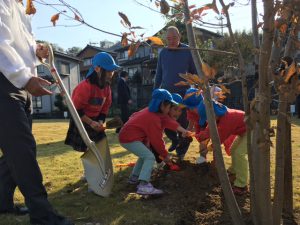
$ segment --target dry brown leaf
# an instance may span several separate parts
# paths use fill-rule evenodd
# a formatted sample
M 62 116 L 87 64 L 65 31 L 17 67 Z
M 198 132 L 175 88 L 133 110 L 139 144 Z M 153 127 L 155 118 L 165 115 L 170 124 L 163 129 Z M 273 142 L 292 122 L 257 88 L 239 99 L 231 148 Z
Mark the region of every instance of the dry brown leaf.
M 167 1 L 165 0 L 161 0 L 160 3 L 160 12 L 165 15 L 168 14 L 169 10 L 170 12 L 170 7 Z
M 152 45 L 163 46 L 164 45 L 161 39 L 157 37 L 151 36 L 153 37 L 148 37 L 147 40 L 150 40 Z
M 293 61 L 293 62 L 288 68 L 286 74 L 285 72 L 285 76 L 284 80 L 287 84 L 288 83 L 291 77 L 296 74 L 297 71 L 295 61 Z
M 217 72 L 214 68 L 210 67 L 209 65 L 204 62 L 202 64 L 202 70 L 204 74 L 207 78 L 212 79 L 214 78 Z
M 174 84 L 176 86 L 189 86 L 189 83 L 185 81 L 181 81 Z
M 130 29 L 131 25 L 131 24 L 127 16 L 123 13 L 122 12 L 118 12 L 119 15 L 125 23 Z
M 219 11 L 216 4 L 216 0 L 213 0 L 213 2 L 209 4 L 206 4 L 205 7 L 208 7 L 214 11 L 218 14 L 219 14 Z
M 210 7 L 208 6 L 204 6 L 200 8 L 195 10 L 195 15 L 197 12 L 200 16 L 201 15 L 203 11 L 210 9 Z
M 128 57 L 130 57 L 134 56 L 134 55 L 139 47 L 141 43 L 140 42 L 139 40 L 138 42 L 134 43 L 131 44 L 128 50 Z
M 53 24 L 53 26 L 56 26 L 56 21 L 58 21 L 60 13 L 58 13 L 56 14 L 51 17 L 51 21 Z
M 188 99 L 190 97 L 196 94 L 196 92 L 192 92 L 192 93 L 185 94 L 184 96 L 184 100 Z
M 27 0 L 26 9 L 26 14 L 31 15 L 36 13 L 36 9 L 33 4 L 32 0 Z
M 195 74 L 191 74 L 190 79 L 192 80 L 197 84 L 203 84 L 204 82 L 204 80 L 199 77 L 199 76 Z
M 191 85 L 197 85 L 201 86 L 205 81 L 202 79 L 197 76 L 199 75 L 188 73 L 184 73 L 186 74 L 179 74 L 179 76 L 185 80 Z
M 292 22 L 296 24 L 298 24 L 299 18 L 299 16 L 293 15 L 292 18 Z
M 287 24 L 282 24 L 279 29 L 281 33 L 286 33 L 288 26 Z
M 128 41 L 127 36 L 128 35 L 126 32 L 122 34 L 121 45 L 124 47 L 128 45 Z
M 82 22 L 82 19 L 76 14 L 74 14 L 74 19 L 80 22 Z

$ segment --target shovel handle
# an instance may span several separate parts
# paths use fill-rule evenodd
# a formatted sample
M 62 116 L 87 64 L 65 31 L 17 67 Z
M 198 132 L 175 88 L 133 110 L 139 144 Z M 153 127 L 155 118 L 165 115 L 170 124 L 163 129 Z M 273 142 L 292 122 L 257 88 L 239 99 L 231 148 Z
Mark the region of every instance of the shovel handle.
M 42 60 L 40 60 L 43 65 L 47 67 L 50 71 L 52 76 L 57 84 L 57 85 L 64 100 L 67 105 L 69 111 L 74 121 L 76 126 L 79 131 L 81 137 L 88 148 L 91 149 L 95 156 L 98 160 L 103 174 L 107 174 L 105 172 L 104 166 L 103 168 L 104 163 L 103 159 L 95 152 L 95 142 L 91 141 L 86 131 L 74 105 L 66 89 L 62 80 L 59 75 L 55 66 L 54 60 L 54 56 L 52 48 L 50 44 L 48 43 L 44 43 L 48 46 L 49 52 L 48 63 Z

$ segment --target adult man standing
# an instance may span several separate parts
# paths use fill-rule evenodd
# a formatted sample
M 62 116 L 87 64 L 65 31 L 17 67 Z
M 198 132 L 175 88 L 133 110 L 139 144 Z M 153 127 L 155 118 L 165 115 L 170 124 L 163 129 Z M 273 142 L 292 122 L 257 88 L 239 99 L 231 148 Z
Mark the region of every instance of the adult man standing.
M 166 38 L 167 44 L 167 48 L 164 48 L 160 53 L 158 58 L 158 62 L 156 72 L 154 88 L 162 88 L 166 89 L 172 93 L 178 93 L 183 97 L 186 90 L 190 87 L 184 86 L 175 86 L 176 83 L 183 80 L 179 75 L 181 73 L 187 73 L 197 74 L 196 70 L 190 50 L 186 49 L 188 46 L 184 44 L 180 43 L 180 34 L 177 28 L 173 26 L 167 28 Z M 177 133 L 171 132 L 173 131 L 166 130 L 166 135 L 172 140 L 172 144 L 168 151 L 176 150 L 178 156 L 182 159 L 187 151 L 190 143 L 187 138 L 180 137 L 181 135 L 177 136 Z M 186 114 L 186 110 L 184 110 L 178 121 L 182 127 L 187 128 L 188 124 Z
M 129 110 L 129 104 L 132 104 L 131 96 L 129 87 L 127 83 L 129 76 L 127 72 L 125 71 L 121 71 L 120 76 L 118 82 L 117 88 L 118 94 L 118 103 L 120 107 L 121 113 L 121 118 L 124 124 L 128 121 L 130 115 Z M 117 128 L 115 133 L 119 133 L 120 129 L 121 128 Z
M 49 82 L 38 77 L 37 76 L 35 67 L 38 62 L 38 58 L 45 58 L 48 54 L 48 49 L 42 45 L 37 45 L 33 37 L 30 22 L 30 17 L 25 14 L 25 10 L 22 4 L 19 0 L 0 0 L 0 108 L 0 148 L 3 154 L 0 158 L 0 214 L 7 213 L 21 214 L 26 213 L 26 209 L 21 209 L 15 206 L 13 202 L 13 197 L 16 186 L 18 186 L 25 199 L 25 203 L 29 210 L 30 220 L 31 224 L 54 225 L 70 225 L 74 224 L 56 213 L 53 209 L 47 198 L 47 194 L 42 182 L 42 175 L 36 157 L 36 144 L 31 131 L 31 94 L 36 96 L 48 95 L 52 93 L 42 86 L 51 84 Z

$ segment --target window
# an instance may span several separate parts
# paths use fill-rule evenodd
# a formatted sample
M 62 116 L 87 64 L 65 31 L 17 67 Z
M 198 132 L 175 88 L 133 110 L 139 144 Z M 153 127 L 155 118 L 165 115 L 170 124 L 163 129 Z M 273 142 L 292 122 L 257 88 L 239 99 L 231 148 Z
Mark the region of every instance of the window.
M 132 78 L 135 73 L 136 73 L 138 69 L 135 67 L 133 68 L 129 68 L 128 70 L 129 78 Z
M 124 59 L 125 57 L 125 52 L 120 52 L 119 55 L 119 59 Z
M 42 65 L 38 65 L 37 68 L 37 72 L 40 73 L 44 73 L 44 66 Z
M 70 73 L 70 64 L 66 62 L 60 62 L 60 73 L 63 74 L 69 75 Z
M 92 65 L 92 58 L 87 58 L 83 60 L 83 66 L 88 66 Z
M 32 100 L 33 108 L 36 109 L 41 109 L 42 107 L 42 97 L 40 96 L 38 97 L 33 97 Z

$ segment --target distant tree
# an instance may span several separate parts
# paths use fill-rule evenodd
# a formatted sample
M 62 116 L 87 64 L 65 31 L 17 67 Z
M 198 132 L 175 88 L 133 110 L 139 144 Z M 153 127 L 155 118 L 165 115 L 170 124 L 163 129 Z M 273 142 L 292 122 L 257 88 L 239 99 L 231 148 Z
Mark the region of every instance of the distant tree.
M 51 43 L 52 48 L 54 51 L 65 52 L 65 50 L 57 44 L 55 44 Z
M 75 56 L 82 50 L 82 48 L 74 46 L 75 47 L 68 48 L 66 51 L 66 53 L 70 55 Z
M 253 36 L 252 32 L 241 31 L 243 32 L 234 32 L 235 39 L 236 39 L 243 57 L 246 63 L 252 63 L 254 58 L 253 45 Z M 229 66 L 238 66 L 238 61 L 236 56 L 228 56 L 224 57 L 224 55 L 220 54 L 212 54 L 209 52 L 202 51 L 201 55 L 206 62 L 211 65 L 218 70 L 222 70 Z M 205 48 L 209 49 L 213 46 L 214 49 L 231 52 L 234 52 L 235 50 L 229 35 L 225 33 L 223 38 L 209 40 L 199 46 L 205 49 Z

